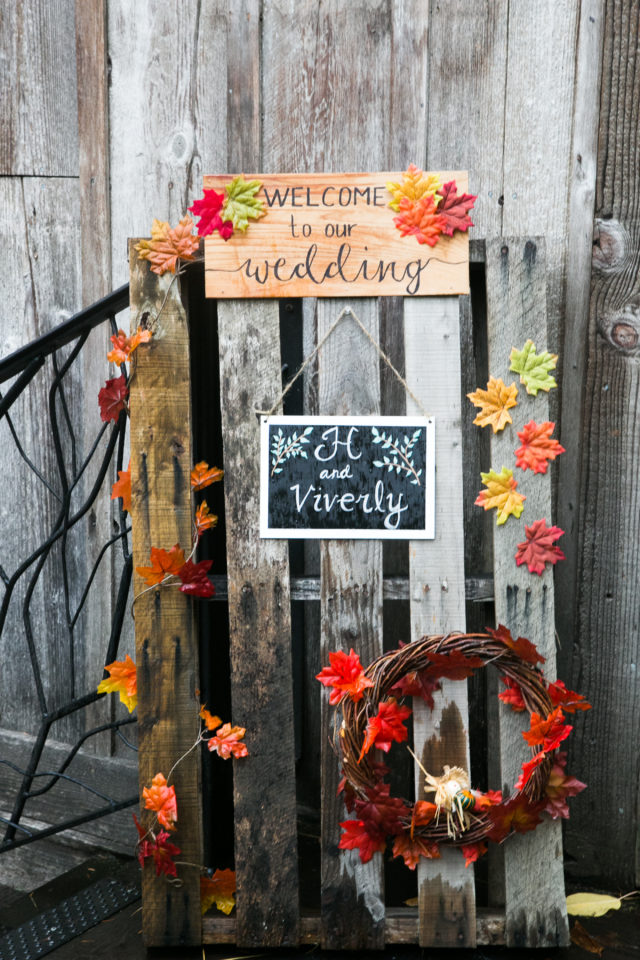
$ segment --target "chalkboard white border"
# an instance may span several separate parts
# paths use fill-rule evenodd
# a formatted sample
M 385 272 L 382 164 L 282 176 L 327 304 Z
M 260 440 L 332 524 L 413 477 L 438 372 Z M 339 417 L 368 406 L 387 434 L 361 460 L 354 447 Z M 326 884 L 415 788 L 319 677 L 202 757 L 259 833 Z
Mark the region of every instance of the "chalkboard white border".
M 300 414 L 261 417 L 260 476 L 260 538 L 265 539 L 324 539 L 347 540 L 357 539 L 376 540 L 380 539 L 399 540 L 429 540 L 435 538 L 435 419 L 416 416 L 329 416 Z M 269 425 L 290 425 L 290 424 L 350 426 L 369 425 L 391 427 L 424 426 L 426 433 L 425 497 L 425 521 L 423 530 L 350 529 L 338 528 L 309 529 L 269 527 L 268 508 L 269 461 Z

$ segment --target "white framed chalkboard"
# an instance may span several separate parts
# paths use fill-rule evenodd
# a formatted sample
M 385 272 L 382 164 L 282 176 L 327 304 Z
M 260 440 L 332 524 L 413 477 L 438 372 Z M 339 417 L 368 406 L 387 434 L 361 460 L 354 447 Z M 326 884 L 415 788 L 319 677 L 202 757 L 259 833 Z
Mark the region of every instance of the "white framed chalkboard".
M 262 538 L 349 539 L 433 539 L 435 504 L 435 426 L 433 418 L 368 416 L 364 417 L 300 416 L 264 416 L 261 421 L 260 506 L 260 534 Z

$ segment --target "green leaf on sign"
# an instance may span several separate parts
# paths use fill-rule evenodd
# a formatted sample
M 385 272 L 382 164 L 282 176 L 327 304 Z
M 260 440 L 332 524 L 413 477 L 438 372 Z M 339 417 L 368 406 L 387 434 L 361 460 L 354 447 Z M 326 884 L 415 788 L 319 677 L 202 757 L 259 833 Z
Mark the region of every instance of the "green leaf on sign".
M 245 181 L 243 175 L 238 175 L 226 187 L 226 200 L 221 214 L 223 221 L 232 220 L 235 229 L 243 232 L 247 229 L 249 219 L 258 219 L 266 214 L 263 202 L 255 196 L 262 185 L 260 180 Z
M 525 386 L 528 394 L 536 396 L 539 390 L 543 390 L 547 392 L 552 388 L 557 386 L 555 379 L 549 375 L 549 370 L 555 369 L 558 357 L 545 351 L 538 355 L 535 346 L 531 340 L 527 340 L 522 350 L 512 349 L 510 356 L 510 370 L 520 374 L 520 380 Z

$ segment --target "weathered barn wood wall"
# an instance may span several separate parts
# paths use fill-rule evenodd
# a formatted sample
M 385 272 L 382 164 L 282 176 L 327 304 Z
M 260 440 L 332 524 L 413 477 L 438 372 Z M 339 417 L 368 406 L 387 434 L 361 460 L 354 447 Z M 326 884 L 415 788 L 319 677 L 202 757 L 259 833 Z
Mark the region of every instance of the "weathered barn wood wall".
M 638 727 L 638 501 L 638 321 L 637 108 L 638 0 L 481 0 L 472 4 L 459 0 L 138 0 L 84 0 L 76 5 L 77 59 L 72 0 L 25 0 L 0 11 L 0 73 L 8 90 L 0 132 L 1 216 L 4 247 L 0 342 L 5 353 L 86 298 L 127 279 L 127 237 L 148 234 L 153 216 L 175 222 L 199 193 L 203 173 L 401 167 L 413 160 L 433 168 L 467 168 L 477 200 L 474 237 L 544 234 L 547 254 L 549 345 L 561 353 L 561 389 L 551 399 L 552 418 L 562 413 L 561 439 L 568 452 L 558 462 L 557 522 L 567 530 L 562 546 L 568 558 L 555 574 L 562 593 L 557 612 L 560 669 L 567 683 L 586 692 L 596 709 L 578 720 L 571 767 L 591 788 L 574 807 L 567 833 L 572 870 L 625 885 L 634 879 L 639 787 L 636 761 L 623 746 Z M 45 193 L 48 213 L 36 261 L 33 210 L 40 211 Z M 382 312 L 384 343 L 403 356 L 393 339 L 393 315 Z M 595 269 L 590 272 L 594 203 L 597 222 Z M 10 542 L 21 534 L 8 516 L 5 535 Z M 66 249 L 59 268 L 53 261 L 57 243 Z M 94 371 L 100 370 L 102 351 L 97 343 Z

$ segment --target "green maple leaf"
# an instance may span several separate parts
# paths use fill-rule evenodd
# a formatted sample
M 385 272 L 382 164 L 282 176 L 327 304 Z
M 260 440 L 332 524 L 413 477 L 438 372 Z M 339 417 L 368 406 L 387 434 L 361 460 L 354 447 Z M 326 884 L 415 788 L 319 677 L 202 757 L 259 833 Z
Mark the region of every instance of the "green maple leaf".
M 226 200 L 221 215 L 223 221 L 232 220 L 234 229 L 244 232 L 247 228 L 249 219 L 258 219 L 265 215 L 264 202 L 255 196 L 263 184 L 258 180 L 246 182 L 241 174 L 232 180 L 226 187 Z
M 555 369 L 558 357 L 545 351 L 538 355 L 535 346 L 531 340 L 527 340 L 522 350 L 512 349 L 510 356 L 510 370 L 520 374 L 520 380 L 525 386 L 528 394 L 536 396 L 539 390 L 547 391 L 557 386 L 555 379 L 549 375 L 549 370 Z

